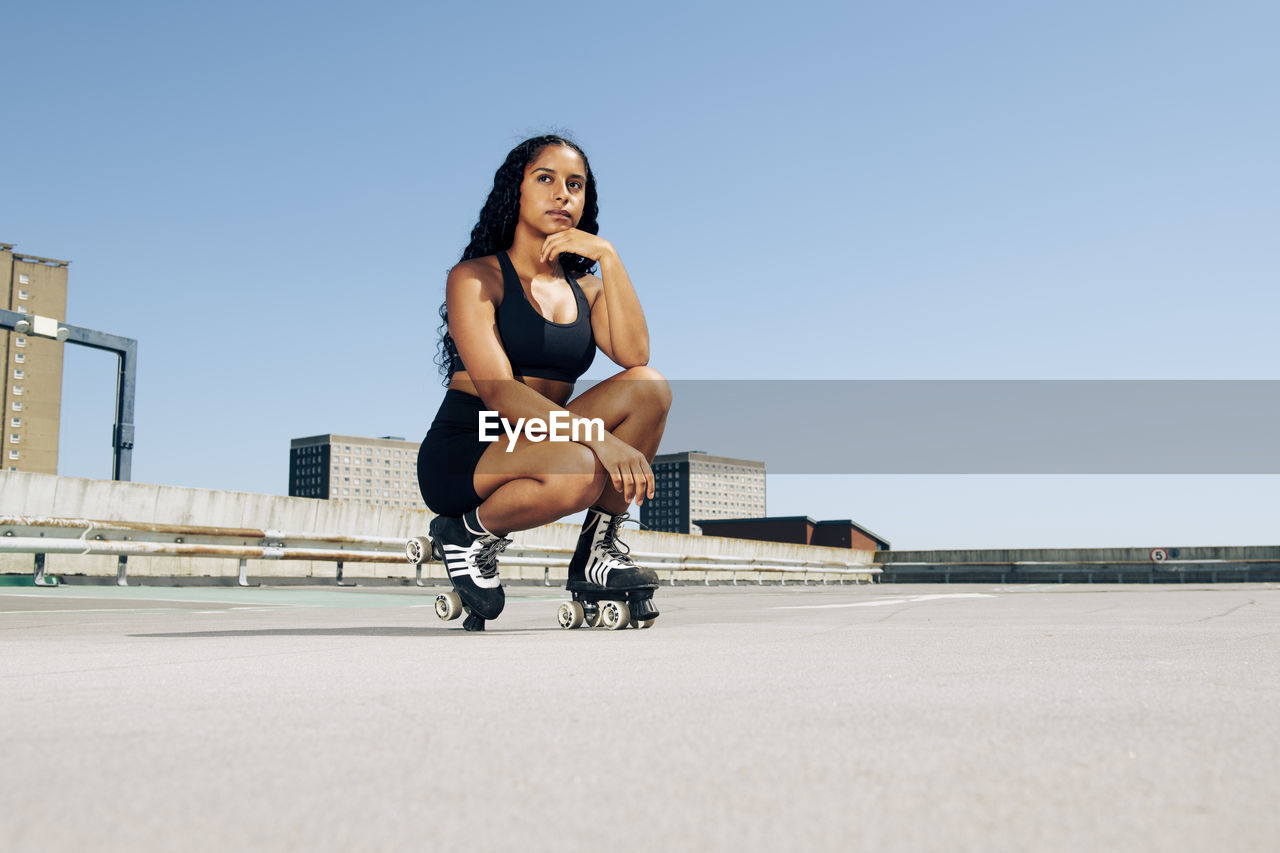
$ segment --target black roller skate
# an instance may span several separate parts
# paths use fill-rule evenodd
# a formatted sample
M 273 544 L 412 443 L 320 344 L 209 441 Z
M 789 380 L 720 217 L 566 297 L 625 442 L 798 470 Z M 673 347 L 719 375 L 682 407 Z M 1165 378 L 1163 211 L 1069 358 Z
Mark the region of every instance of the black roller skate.
M 499 580 L 497 557 L 512 541 L 488 532 L 480 525 L 474 509 L 461 518 L 438 516 L 430 522 L 428 539 L 417 538 L 409 540 L 407 551 L 410 562 L 419 563 L 429 558 L 444 562 L 446 574 L 455 589 L 437 596 L 435 606 L 436 616 L 447 621 L 457 619 L 464 611 L 468 614 L 463 626 L 467 631 L 483 631 L 487 620 L 497 618 L 505 606 L 505 593 Z
M 652 600 L 659 583 L 657 573 L 636 565 L 629 555 L 629 548 L 617 538 L 619 526 L 630 517 L 626 514 L 613 515 L 597 506 L 588 510 L 575 552 L 570 563 L 566 588 L 572 595 L 572 600 L 561 605 L 557 619 L 563 628 L 576 628 L 586 624 L 592 627 L 602 626 L 614 630 L 626 627 L 650 628 L 659 614 Z

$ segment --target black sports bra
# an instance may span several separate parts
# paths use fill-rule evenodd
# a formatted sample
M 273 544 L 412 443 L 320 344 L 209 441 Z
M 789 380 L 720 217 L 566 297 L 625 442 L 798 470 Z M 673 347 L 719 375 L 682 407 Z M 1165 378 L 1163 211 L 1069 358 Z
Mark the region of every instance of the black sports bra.
M 577 311 L 574 322 L 562 324 L 547 320 L 528 302 L 519 278 L 507 254 L 504 250 L 496 254 L 503 273 L 504 295 L 496 313 L 497 328 L 514 375 L 543 378 L 573 383 L 588 369 L 594 360 L 596 348 L 590 320 L 590 307 L 584 294 L 574 277 L 566 272 L 566 278 L 574 295 Z M 455 356 L 451 372 L 465 369 L 459 356 Z

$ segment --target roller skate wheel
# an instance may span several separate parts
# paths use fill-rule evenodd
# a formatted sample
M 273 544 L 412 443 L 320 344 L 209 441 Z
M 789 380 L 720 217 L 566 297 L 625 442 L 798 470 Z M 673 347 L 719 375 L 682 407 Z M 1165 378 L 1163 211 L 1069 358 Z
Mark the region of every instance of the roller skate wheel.
M 444 621 L 451 621 L 457 619 L 462 613 L 464 608 L 460 597 L 456 591 L 450 591 L 438 595 L 435 602 L 435 611 L 437 616 Z
M 601 610 L 598 603 L 589 603 L 584 606 L 585 621 L 585 625 L 590 628 L 595 628 L 600 626 L 601 622 Z
M 647 629 L 651 627 L 656 620 L 656 618 L 642 619 L 637 619 L 636 617 L 632 616 L 630 620 L 630 627 L 638 629 Z
M 610 630 L 618 630 L 626 627 L 630 620 L 630 613 L 628 605 L 624 602 L 614 601 L 602 601 L 600 605 L 600 624 Z
M 575 601 L 562 603 L 558 611 L 558 621 L 561 627 L 565 629 L 573 629 L 583 626 L 585 619 L 585 614 L 584 609 L 580 603 Z
M 405 550 L 407 558 L 411 564 L 417 565 L 429 560 L 431 555 L 431 544 L 429 539 L 425 537 L 416 537 L 408 539 Z

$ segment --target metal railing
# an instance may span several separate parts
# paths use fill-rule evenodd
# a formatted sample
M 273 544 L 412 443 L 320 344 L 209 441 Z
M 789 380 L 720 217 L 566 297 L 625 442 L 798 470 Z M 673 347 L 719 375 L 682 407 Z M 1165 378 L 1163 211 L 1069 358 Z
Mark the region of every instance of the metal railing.
M 343 583 L 343 565 L 348 562 L 405 563 L 404 539 L 392 537 L 347 536 L 250 528 L 214 527 L 47 517 L 0 516 L 0 553 L 34 553 L 36 585 L 50 585 L 45 579 L 45 555 L 51 553 L 118 557 L 117 584 L 126 585 L 129 556 L 207 557 L 239 559 L 239 585 L 248 586 L 246 562 L 250 559 L 326 561 L 336 562 L 338 583 Z
M 126 586 L 129 556 L 239 559 L 238 585 L 248 586 L 247 561 L 251 559 L 335 562 L 337 583 L 344 586 L 343 571 L 345 563 L 376 563 L 410 565 L 405 549 L 411 540 L 399 537 L 343 536 L 313 532 L 294 532 L 269 529 L 202 526 L 30 516 L 0 516 L 0 553 L 30 553 L 35 556 L 34 581 L 37 586 L 56 585 L 46 577 L 46 554 L 117 556 L 117 585 Z M 838 583 L 868 581 L 881 569 L 853 561 L 747 558 L 725 555 L 689 555 L 655 552 L 632 552 L 632 556 L 643 565 L 665 574 L 668 583 L 675 586 L 678 579 L 711 585 L 713 573 L 728 573 L 731 584 L 737 585 L 740 574 L 753 575 L 757 584 L 763 584 L 767 575 L 785 585 L 787 575 L 799 574 L 806 585 L 817 575 L 823 585 L 834 575 Z M 552 586 L 551 569 L 567 568 L 573 549 L 530 545 L 514 542 L 500 560 L 504 566 L 542 567 L 544 585 Z M 423 586 L 423 562 L 415 565 L 415 584 Z
M 711 585 L 711 573 L 729 573 L 731 585 L 738 585 L 738 573 L 754 574 L 756 584 L 764 584 L 764 575 L 773 575 L 784 586 L 786 574 L 802 574 L 801 584 L 809 584 L 808 575 L 822 575 L 821 584 L 828 584 L 827 575 L 836 575 L 841 585 L 848 576 L 860 582 L 862 577 L 878 574 L 880 570 L 873 566 L 850 562 L 769 558 L 754 559 L 723 555 L 684 555 L 668 553 L 631 551 L 631 556 L 641 565 L 667 575 L 668 584 L 675 586 L 677 571 L 685 581 L 696 580 L 696 575 L 701 572 L 703 585 Z M 550 567 L 567 567 L 574 549 L 545 547 L 528 549 L 513 544 L 502 557 L 501 564 L 542 566 L 546 569 L 545 582 L 550 586 Z M 508 556 L 512 551 L 532 556 Z
M 1187 582 L 1188 576 L 1217 584 L 1222 576 L 1238 575 L 1243 582 L 1274 580 L 1280 572 L 1280 561 L 1274 557 L 1252 558 L 1194 558 L 1154 560 L 1144 559 L 969 561 L 888 561 L 875 564 L 877 571 L 892 583 L 916 581 L 949 583 L 998 582 L 1025 582 L 1029 578 L 1036 582 L 1077 583 L 1094 583 L 1100 576 L 1105 582 L 1126 583 Z

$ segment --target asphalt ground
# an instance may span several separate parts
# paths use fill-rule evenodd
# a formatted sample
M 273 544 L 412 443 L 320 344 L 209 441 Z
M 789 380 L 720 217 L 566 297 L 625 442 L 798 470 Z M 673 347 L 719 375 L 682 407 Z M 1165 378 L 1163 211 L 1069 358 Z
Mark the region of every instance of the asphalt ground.
M 435 619 L 430 588 L 0 587 L 0 848 L 6 851 L 119 850 L 844 850 L 1275 850 L 1280 843 L 1280 584 L 1203 586 L 778 586 L 663 588 L 656 597 L 663 615 L 649 631 L 561 630 L 554 621 L 561 591 L 513 586 L 505 614 L 483 635 Z

